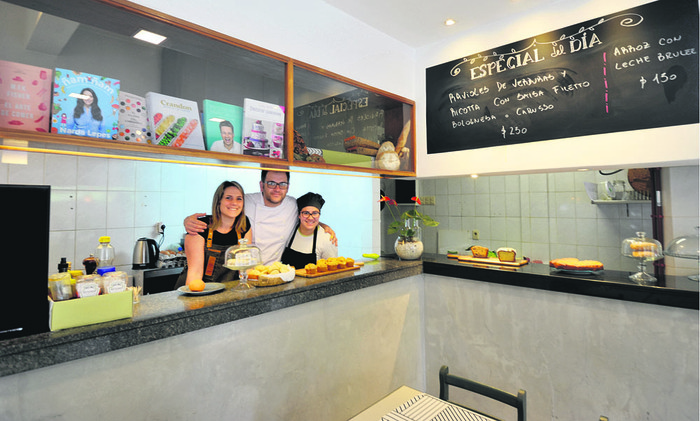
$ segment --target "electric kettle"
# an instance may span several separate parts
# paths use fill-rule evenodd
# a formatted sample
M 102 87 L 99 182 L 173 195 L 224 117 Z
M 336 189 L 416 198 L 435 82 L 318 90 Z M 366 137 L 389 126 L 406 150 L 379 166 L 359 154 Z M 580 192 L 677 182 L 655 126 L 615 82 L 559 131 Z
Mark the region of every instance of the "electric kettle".
M 133 269 L 138 269 L 155 268 L 158 260 L 159 252 L 159 248 L 155 240 L 143 237 L 137 240 L 134 248 L 133 257 Z

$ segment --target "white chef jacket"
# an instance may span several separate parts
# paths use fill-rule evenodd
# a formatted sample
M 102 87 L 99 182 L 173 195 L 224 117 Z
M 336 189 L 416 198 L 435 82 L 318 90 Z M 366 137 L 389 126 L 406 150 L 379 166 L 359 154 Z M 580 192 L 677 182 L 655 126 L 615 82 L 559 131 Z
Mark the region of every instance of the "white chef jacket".
M 298 220 L 298 212 L 296 198 L 287 195 L 282 203 L 276 207 L 265 206 L 262 192 L 245 194 L 245 214 L 251 220 L 253 231 L 253 242 L 261 251 L 263 263 L 269 265 L 280 260 Z

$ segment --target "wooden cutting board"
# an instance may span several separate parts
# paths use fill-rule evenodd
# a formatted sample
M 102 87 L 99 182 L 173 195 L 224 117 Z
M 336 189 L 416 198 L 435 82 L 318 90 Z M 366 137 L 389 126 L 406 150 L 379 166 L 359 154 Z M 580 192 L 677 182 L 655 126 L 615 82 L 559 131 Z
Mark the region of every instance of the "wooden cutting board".
M 360 269 L 360 265 L 356 265 L 351 268 L 344 268 L 331 271 L 330 270 L 325 272 L 312 274 L 307 274 L 305 269 L 297 269 L 295 272 L 297 276 L 312 278 L 334 274 L 343 272 L 352 271 Z
M 493 257 L 487 258 L 479 258 L 471 256 L 466 255 L 464 256 L 457 256 L 458 260 L 462 262 L 483 264 L 503 266 L 518 267 L 526 265 L 529 262 L 525 259 L 517 260 L 514 262 L 503 262 L 498 259 Z

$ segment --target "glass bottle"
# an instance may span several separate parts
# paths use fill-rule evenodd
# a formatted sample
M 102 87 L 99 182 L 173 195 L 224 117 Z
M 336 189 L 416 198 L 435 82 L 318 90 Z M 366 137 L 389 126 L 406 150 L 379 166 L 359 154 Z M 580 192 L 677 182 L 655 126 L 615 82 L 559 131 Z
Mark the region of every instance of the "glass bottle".
M 89 257 L 85 258 L 82 263 L 85 268 L 85 272 L 88 276 L 89 275 L 94 273 L 97 267 L 97 259 L 93 256 L 95 255 L 91 253 Z
M 97 248 L 95 254 L 95 258 L 97 261 L 99 267 L 113 266 L 115 254 L 114 248 L 110 245 L 111 237 L 109 236 L 103 236 L 99 238 L 100 245 Z

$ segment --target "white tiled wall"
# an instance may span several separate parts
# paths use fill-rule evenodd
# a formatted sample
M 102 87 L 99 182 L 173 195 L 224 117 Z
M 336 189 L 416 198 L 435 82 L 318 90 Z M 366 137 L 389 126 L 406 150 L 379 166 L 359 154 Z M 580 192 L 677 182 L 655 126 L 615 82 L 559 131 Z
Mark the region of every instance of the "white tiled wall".
M 596 183 L 609 180 L 627 180 L 626 170 L 607 177 L 596 171 L 573 172 L 480 177 L 476 179 L 461 177 L 419 180 L 417 189 L 420 196 L 436 196 L 435 206 L 423 205 L 420 210 L 441 221 L 440 227 L 423 229 L 423 235 L 426 251 L 444 253 L 448 250 L 463 250 L 471 245 L 483 245 L 493 249 L 506 246 L 516 248 L 521 255 L 545 262 L 558 257 L 575 257 L 602 261 L 606 268 L 617 270 L 636 270 L 636 262 L 620 255 L 622 239 L 634 236 L 637 231 L 643 231 L 652 236 L 651 204 L 621 204 L 593 205 L 584 188 L 584 182 Z M 666 233 L 666 245 L 676 236 L 695 232 L 693 227 L 698 225 L 698 166 L 664 169 L 662 173 Z M 676 266 L 698 273 L 697 261 L 677 262 L 683 259 L 667 259 L 667 273 L 676 274 Z M 480 240 L 472 240 L 472 230 L 479 230 Z
M 162 248 L 179 244 L 184 230 L 182 222 L 185 217 L 196 212 L 211 213 L 212 196 L 217 186 L 224 180 L 236 180 L 249 192 L 259 191 L 260 170 L 131 160 L 124 159 L 39 153 L 26 153 L 27 164 L 0 164 L 0 184 L 44 184 L 52 186 L 49 270 L 54 273 L 61 257 L 67 257 L 75 269 L 82 269 L 82 260 L 95 250 L 100 236 L 109 235 L 116 252 L 115 263 L 119 270 L 131 271 L 133 249 L 136 239 L 143 237 L 159 239 L 154 227 L 156 222 L 163 222 L 166 226 Z M 376 179 L 350 176 L 335 172 L 327 174 L 292 173 L 289 194 L 297 197 L 311 190 L 322 194 L 326 200 L 321 220 L 334 229 L 339 239 L 339 255 L 358 257 L 363 253 L 379 251 L 379 240 L 373 236 L 372 226 L 378 223 L 373 215 L 379 183 Z M 32 144 L 31 147 L 43 147 L 53 150 L 76 150 L 72 147 Z M 92 149 L 88 152 L 109 154 L 111 152 Z M 163 156 L 180 162 L 184 158 Z

